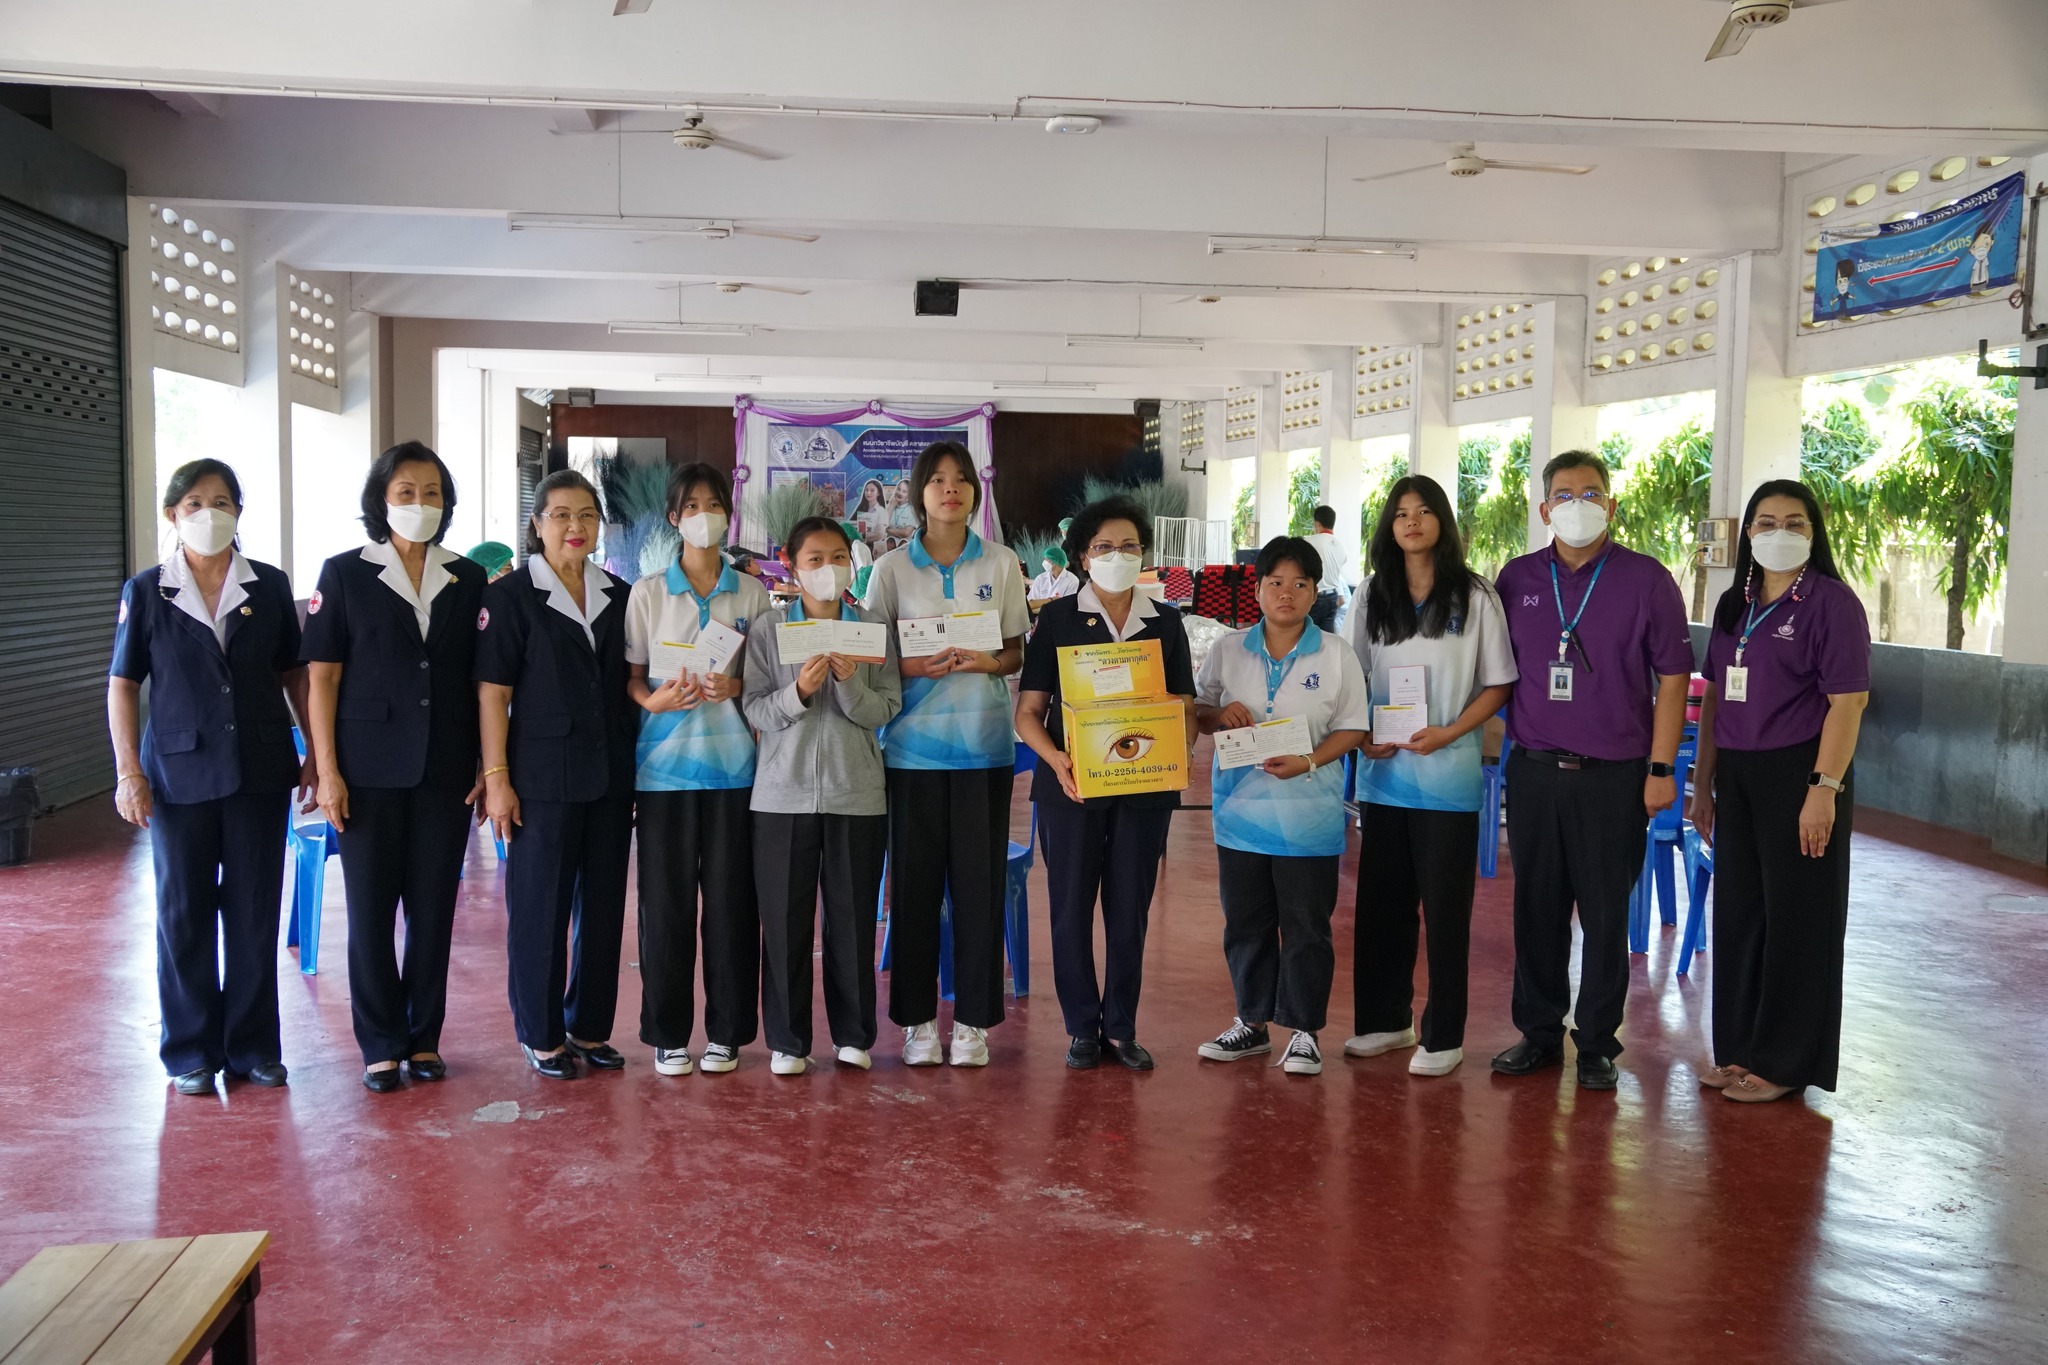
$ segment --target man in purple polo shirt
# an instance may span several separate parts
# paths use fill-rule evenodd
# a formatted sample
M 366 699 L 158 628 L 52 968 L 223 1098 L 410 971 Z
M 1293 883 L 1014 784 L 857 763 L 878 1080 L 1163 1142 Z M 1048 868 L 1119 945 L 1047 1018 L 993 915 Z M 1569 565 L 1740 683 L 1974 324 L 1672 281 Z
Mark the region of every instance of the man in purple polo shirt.
M 1563 1018 L 1573 1007 L 1568 976 L 1574 905 L 1584 937 L 1574 1034 L 1580 1086 L 1611 1091 L 1629 974 L 1627 924 L 1631 891 L 1643 861 L 1648 818 L 1677 800 L 1674 772 L 1693 657 L 1683 597 L 1662 563 L 1612 542 L 1607 526 L 1615 506 L 1604 461 L 1585 451 L 1567 451 L 1545 466 L 1542 517 L 1553 533 L 1553 545 L 1510 561 L 1496 580 L 1520 676 L 1509 705 L 1508 833 L 1514 874 L 1515 972 L 1511 1015 L 1523 1039 L 1493 1059 L 1494 1071 L 1520 1076 L 1562 1063 Z

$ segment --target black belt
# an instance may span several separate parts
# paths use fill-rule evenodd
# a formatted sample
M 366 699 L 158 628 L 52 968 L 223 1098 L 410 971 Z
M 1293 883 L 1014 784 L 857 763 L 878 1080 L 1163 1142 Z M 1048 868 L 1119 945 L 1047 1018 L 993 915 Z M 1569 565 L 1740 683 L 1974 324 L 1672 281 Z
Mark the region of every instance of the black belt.
M 1517 746 L 1512 752 L 1519 756 L 1524 755 L 1541 762 L 1566 770 L 1574 770 L 1639 762 L 1635 759 L 1619 760 L 1610 760 L 1562 751 L 1542 750 Z

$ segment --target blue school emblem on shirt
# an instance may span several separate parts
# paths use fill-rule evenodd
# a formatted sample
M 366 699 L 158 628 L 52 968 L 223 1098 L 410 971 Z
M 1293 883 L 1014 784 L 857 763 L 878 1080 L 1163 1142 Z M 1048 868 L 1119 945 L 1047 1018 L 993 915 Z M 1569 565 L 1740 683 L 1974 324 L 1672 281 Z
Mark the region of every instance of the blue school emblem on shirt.
M 1462 635 L 1463 616 L 1453 615 L 1449 620 L 1444 631 L 1448 635 Z
M 748 618 L 744 616 L 736 617 L 733 629 L 742 633 L 746 632 Z
M 1302 686 L 1304 690 L 1319 690 L 1320 678 L 1319 673 L 1311 673 L 1302 680 Z
M 989 584 L 981 584 L 975 592 L 978 599 L 985 602 L 992 600 L 995 585 Z

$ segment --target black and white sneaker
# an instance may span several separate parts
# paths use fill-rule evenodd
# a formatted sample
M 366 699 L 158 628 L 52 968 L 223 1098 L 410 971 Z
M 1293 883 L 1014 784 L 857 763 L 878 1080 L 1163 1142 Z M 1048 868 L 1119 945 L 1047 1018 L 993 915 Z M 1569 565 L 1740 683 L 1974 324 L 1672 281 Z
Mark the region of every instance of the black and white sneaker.
M 1213 1040 L 1200 1045 L 1197 1053 L 1204 1059 L 1227 1062 L 1255 1055 L 1269 1054 L 1272 1050 L 1268 1030 L 1262 1026 L 1255 1027 L 1244 1023 L 1242 1019 L 1234 1017 L 1231 1026 Z
M 739 1063 L 737 1048 L 731 1045 L 719 1043 L 710 1043 L 705 1048 L 701 1056 L 700 1067 L 707 1073 L 728 1073 L 736 1069 Z
M 670 1049 L 656 1048 L 654 1066 L 657 1073 L 666 1076 L 689 1076 L 693 1069 L 693 1063 L 686 1049 Z
M 1314 1034 L 1296 1030 L 1293 1034 L 1282 1061 L 1282 1069 L 1289 1074 L 1306 1075 L 1319 1075 L 1323 1068 L 1322 1056 Z

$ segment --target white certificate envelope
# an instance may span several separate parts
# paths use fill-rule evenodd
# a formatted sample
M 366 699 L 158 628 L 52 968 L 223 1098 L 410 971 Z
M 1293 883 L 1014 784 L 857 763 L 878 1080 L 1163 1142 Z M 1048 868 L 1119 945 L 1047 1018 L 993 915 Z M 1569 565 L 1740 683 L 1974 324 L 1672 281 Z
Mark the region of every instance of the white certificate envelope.
M 1426 665 L 1411 665 L 1388 668 L 1388 703 L 1395 706 L 1411 706 L 1426 710 L 1427 701 L 1426 678 Z
M 998 652 L 1003 646 L 999 614 L 991 610 L 951 614 L 947 619 L 947 632 L 952 647 L 981 651 Z
M 887 646 L 887 628 L 886 624 L 842 620 L 825 623 L 833 627 L 835 638 L 830 650 L 845 658 L 878 663 L 885 659 Z
M 658 641 L 651 644 L 649 651 L 648 678 L 664 682 L 672 681 L 704 670 L 697 644 L 666 641 Z
M 1308 754 L 1312 748 L 1306 721 L 1300 717 L 1290 717 L 1264 722 L 1253 726 L 1215 732 L 1217 767 L 1227 769 L 1257 765 L 1275 757 Z
M 1090 671 L 1091 691 L 1095 697 L 1115 697 L 1133 690 L 1134 680 L 1131 668 L 1128 664 L 1094 666 Z
M 693 671 L 730 676 L 729 666 L 744 647 L 745 637 L 743 633 L 719 621 L 710 621 L 701 627 L 696 641 L 698 662 Z
M 1417 705 L 1402 704 L 1375 706 L 1372 739 L 1375 744 L 1398 744 L 1408 742 L 1416 731 L 1424 727 L 1426 711 L 1424 707 Z
M 780 622 L 775 629 L 779 662 L 786 665 L 803 663 L 816 656 L 834 652 L 837 622 L 804 620 L 799 622 Z

